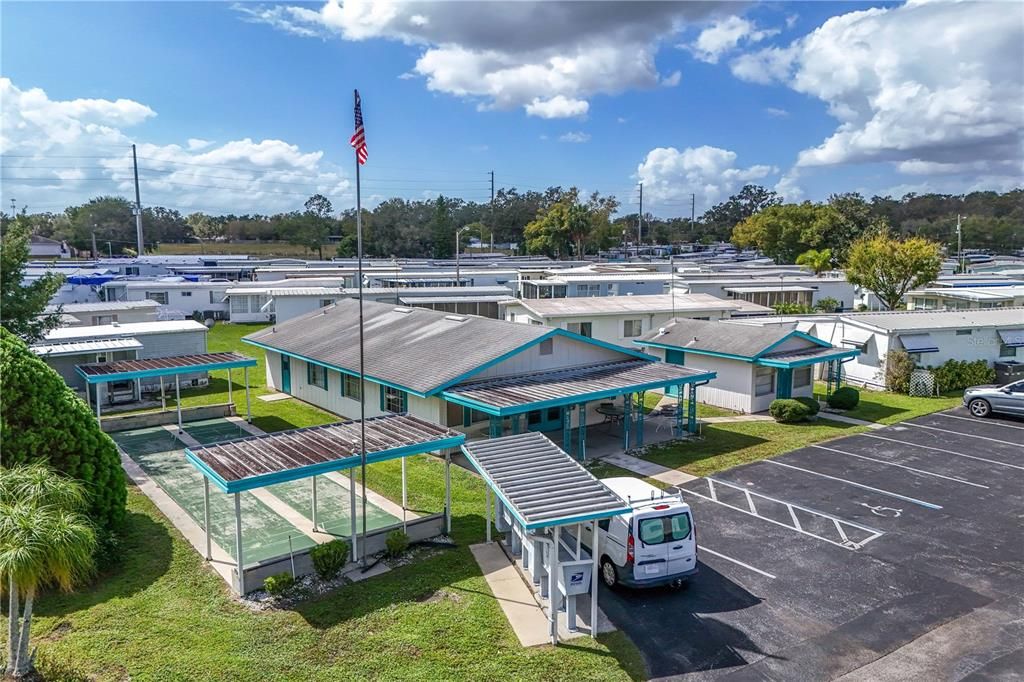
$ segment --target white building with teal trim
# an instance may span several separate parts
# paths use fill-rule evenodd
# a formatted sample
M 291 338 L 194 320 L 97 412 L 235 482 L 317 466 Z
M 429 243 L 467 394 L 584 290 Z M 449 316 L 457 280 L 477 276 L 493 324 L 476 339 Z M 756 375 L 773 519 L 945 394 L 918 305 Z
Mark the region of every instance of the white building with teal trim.
M 838 387 L 842 374 L 842 364 L 859 355 L 860 350 L 835 347 L 823 340 L 804 332 L 782 327 L 751 325 L 733 322 L 717 322 L 688 319 L 677 319 L 635 341 L 647 352 L 657 356 L 667 363 L 685 366 L 695 365 L 715 373 L 717 378 L 701 393 L 700 402 L 744 413 L 755 413 L 767 410 L 772 401 L 778 398 L 812 397 L 816 365 L 824 364 L 828 390 Z
M 619 412 L 610 431 L 629 448 L 643 443 L 643 412 L 632 407 L 646 391 L 665 391 L 672 387 L 702 385 L 714 378 L 714 374 L 692 366 L 670 366 L 637 348 L 618 346 L 560 329 L 364 301 L 365 355 L 365 408 L 367 418 L 389 413 L 408 413 L 473 436 L 495 436 L 526 431 L 561 431 L 564 450 L 585 456 L 587 427 L 609 422 L 606 411 Z M 346 418 L 359 418 L 358 300 L 344 299 L 321 310 L 266 328 L 243 339 L 266 352 L 267 384 L 273 388 Z M 676 429 L 695 431 L 695 414 L 678 411 Z

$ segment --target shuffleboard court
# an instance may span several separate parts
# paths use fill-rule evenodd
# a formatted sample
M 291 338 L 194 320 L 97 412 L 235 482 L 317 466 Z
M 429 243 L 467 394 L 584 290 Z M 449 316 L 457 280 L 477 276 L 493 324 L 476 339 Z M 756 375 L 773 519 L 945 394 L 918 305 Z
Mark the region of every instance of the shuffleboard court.
M 349 537 L 351 533 L 351 499 L 348 490 L 325 476 L 317 476 L 318 500 L 317 506 L 318 516 L 317 521 L 322 530 L 335 535 Z M 268 486 L 266 490 L 280 499 L 307 518 L 312 519 L 311 480 L 300 480 Z M 400 518 L 394 516 L 367 500 L 367 530 L 370 531 L 400 522 Z M 356 509 L 357 531 L 362 533 L 362 498 L 356 493 Z
M 251 435 L 237 424 L 222 418 L 216 418 L 186 423 L 183 427 L 185 432 L 204 445 L 231 440 Z

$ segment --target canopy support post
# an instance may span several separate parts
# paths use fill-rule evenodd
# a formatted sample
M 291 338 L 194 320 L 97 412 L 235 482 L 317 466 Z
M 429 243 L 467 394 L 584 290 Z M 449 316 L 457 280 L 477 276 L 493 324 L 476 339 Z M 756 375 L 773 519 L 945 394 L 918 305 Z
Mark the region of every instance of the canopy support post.
M 176 401 L 177 419 L 179 433 L 183 431 L 182 420 L 182 414 L 180 394 L 180 375 L 176 374 L 175 377 Z
M 312 525 L 313 531 L 317 531 L 319 527 L 318 520 L 318 515 L 317 511 L 318 503 L 317 478 L 315 475 L 311 477 L 311 488 L 312 520 Z
M 622 421 L 623 429 L 623 450 L 629 450 L 630 444 L 630 423 L 632 419 L 631 411 L 632 403 L 632 395 L 628 393 L 623 395 L 623 417 Z
M 511 433 L 514 435 L 518 435 L 520 432 L 520 414 L 515 414 L 510 417 L 511 425 Z
M 593 562 L 591 580 L 591 610 L 590 617 L 591 637 L 596 640 L 598 631 L 598 573 L 600 569 L 599 531 L 598 522 L 595 520 L 591 521 L 592 527 L 592 545 L 591 549 Z
M 97 383 L 96 394 L 96 411 L 97 421 L 100 427 L 102 431 L 101 405 L 102 401 L 102 394 L 101 396 L 102 389 L 105 384 Z
M 406 527 L 406 511 L 408 507 L 407 490 L 407 458 L 403 457 L 401 459 L 401 481 L 402 489 L 403 531 Z
M 581 403 L 578 407 L 578 436 L 579 440 L 578 447 L 578 453 L 580 461 L 586 461 L 586 423 L 587 419 L 586 414 L 586 403 Z
M 211 544 L 210 513 L 210 495 L 209 480 L 204 474 L 203 478 L 204 484 L 204 527 L 205 533 L 206 553 L 205 557 L 208 562 L 212 559 Z
M 450 453 L 446 452 L 445 457 L 445 513 L 446 533 L 450 535 L 451 531 L 452 514 L 451 505 L 451 457 Z
M 687 421 L 687 429 L 689 433 L 696 434 L 697 430 L 697 384 L 690 383 L 689 388 L 689 397 Z
M 350 507 L 350 516 L 351 526 L 350 537 L 351 543 L 352 561 L 358 560 L 357 545 L 357 516 L 355 467 L 349 469 L 349 485 Z
M 233 394 L 233 390 L 232 373 L 231 368 L 227 368 L 228 390 L 228 398 L 229 408 L 233 413 L 234 407 Z
M 676 387 L 676 399 L 675 428 L 677 437 L 681 437 L 684 432 L 683 419 L 683 395 L 686 388 L 686 384 L 678 384 Z
M 637 407 L 637 420 L 638 422 L 636 430 L 636 443 L 638 447 L 642 447 L 644 442 L 644 428 L 645 392 L 642 391 L 637 394 L 639 397 L 639 401 Z
M 562 408 L 563 450 L 571 456 L 572 452 L 571 425 L 571 412 L 572 406 L 567 405 Z
M 235 534 L 236 554 L 238 585 L 238 590 L 239 596 L 244 596 L 245 592 L 244 586 L 242 528 L 241 513 L 240 493 L 235 492 L 234 497 L 235 525 Z
M 91 413 L 92 410 L 92 402 L 90 394 L 90 384 L 86 381 L 85 388 L 85 400 L 89 409 Z
M 244 371 L 245 390 L 246 400 L 247 422 L 252 424 L 252 418 L 250 394 L 250 387 L 248 377 L 248 372 L 249 368 L 245 366 Z
M 161 411 L 166 411 L 166 404 L 165 387 L 164 382 L 162 374 L 159 378 L 160 389 Z
M 136 379 L 135 384 L 136 396 L 137 400 L 141 401 L 142 399 L 141 379 Z
M 559 559 L 560 527 L 555 525 L 552 532 L 553 538 L 553 543 L 550 553 L 550 558 L 549 587 L 548 591 L 550 614 L 550 636 L 552 645 L 556 645 L 558 640 L 558 634 L 557 621 L 560 602 L 557 576 Z
M 491 492 L 490 485 L 485 483 L 485 505 L 486 511 L 485 515 L 486 523 L 486 541 L 489 545 L 491 541 L 491 524 L 492 520 L 491 509 Z

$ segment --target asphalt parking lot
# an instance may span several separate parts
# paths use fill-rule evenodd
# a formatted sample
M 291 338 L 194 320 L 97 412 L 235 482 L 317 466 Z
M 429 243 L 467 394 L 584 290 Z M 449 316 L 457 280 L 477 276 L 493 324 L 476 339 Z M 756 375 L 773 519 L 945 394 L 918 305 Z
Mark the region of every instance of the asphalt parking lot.
M 791 452 L 774 460 L 752 463 L 685 484 L 682 490 L 695 515 L 701 572 L 685 590 L 602 591 L 602 609 L 643 651 L 653 678 L 810 680 L 989 679 L 1007 679 L 1024 668 L 1024 419 L 997 417 L 979 421 L 956 409 Z

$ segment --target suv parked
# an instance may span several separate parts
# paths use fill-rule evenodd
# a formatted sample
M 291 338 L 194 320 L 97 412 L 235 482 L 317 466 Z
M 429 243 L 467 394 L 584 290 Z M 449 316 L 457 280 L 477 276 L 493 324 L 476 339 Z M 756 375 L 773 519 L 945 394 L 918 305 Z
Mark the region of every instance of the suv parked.
M 970 387 L 965 390 L 963 398 L 963 403 L 974 417 L 988 417 L 992 412 L 1024 416 L 1024 379 L 1000 387 L 992 385 Z

